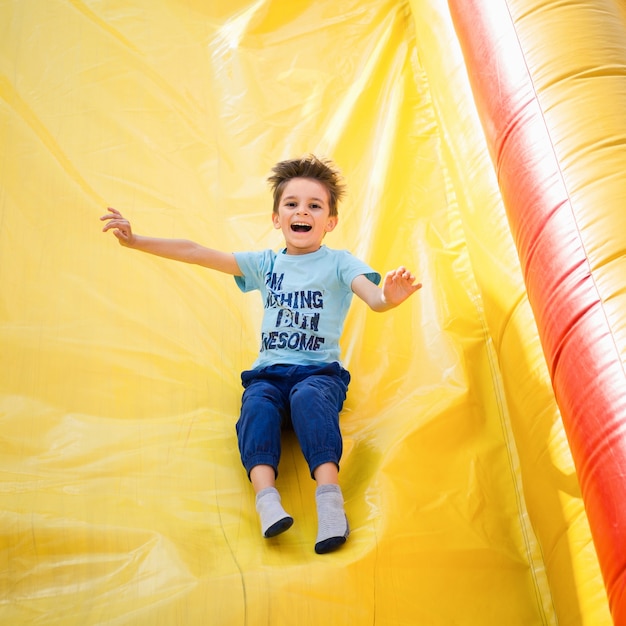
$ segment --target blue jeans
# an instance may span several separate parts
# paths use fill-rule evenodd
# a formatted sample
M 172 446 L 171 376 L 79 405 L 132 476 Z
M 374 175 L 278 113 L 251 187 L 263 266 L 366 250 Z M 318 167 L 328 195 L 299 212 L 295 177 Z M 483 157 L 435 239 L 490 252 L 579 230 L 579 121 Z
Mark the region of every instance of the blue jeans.
M 346 396 L 351 374 L 338 363 L 316 365 L 276 365 L 242 372 L 241 378 L 244 389 L 240 416 L 236 426 L 241 460 L 249 476 L 252 468 L 258 465 L 269 465 L 274 469 L 276 477 L 281 451 L 281 430 L 285 427 L 292 427 L 296 435 L 312 476 L 315 469 L 324 463 L 333 462 L 338 468 L 343 448 L 339 422 L 339 414 Z

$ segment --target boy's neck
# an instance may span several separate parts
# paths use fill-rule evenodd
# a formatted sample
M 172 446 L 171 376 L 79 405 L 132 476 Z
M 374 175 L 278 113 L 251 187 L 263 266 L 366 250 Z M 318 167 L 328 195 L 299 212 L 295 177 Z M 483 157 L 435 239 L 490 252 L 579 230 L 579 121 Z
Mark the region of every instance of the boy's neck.
M 323 245 L 324 244 L 320 244 L 320 245 L 317 249 L 313 250 L 309 250 L 305 252 L 293 251 L 289 251 L 289 249 L 286 245 L 283 251 L 284 255 L 295 256 L 304 256 L 317 253 L 318 252 L 322 249 Z

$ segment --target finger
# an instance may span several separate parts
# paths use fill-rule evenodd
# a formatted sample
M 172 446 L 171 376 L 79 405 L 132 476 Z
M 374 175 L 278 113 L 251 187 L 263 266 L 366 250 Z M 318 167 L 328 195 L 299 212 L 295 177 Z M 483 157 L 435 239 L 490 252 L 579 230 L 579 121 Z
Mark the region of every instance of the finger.
M 112 221 L 108 221 L 103 228 L 103 232 L 107 232 L 106 231 L 111 229 L 112 228 L 119 228 L 120 224 L 116 222 L 114 218 L 108 218 Z
M 111 207 L 106 208 L 110 212 L 100 217 L 101 220 L 112 219 L 122 218 L 122 217 L 121 213 L 117 210 Z
M 400 269 L 398 269 L 393 271 L 392 281 L 396 282 L 403 281 L 408 281 L 410 282 L 411 277 L 410 273 Z
M 115 219 L 110 220 L 103 228 L 103 233 L 109 230 L 114 229 L 120 230 L 126 232 L 129 230 L 129 223 Z
M 101 221 L 110 220 L 123 219 L 121 215 L 119 214 L 113 214 L 109 213 L 109 214 L 102 215 L 100 218 Z

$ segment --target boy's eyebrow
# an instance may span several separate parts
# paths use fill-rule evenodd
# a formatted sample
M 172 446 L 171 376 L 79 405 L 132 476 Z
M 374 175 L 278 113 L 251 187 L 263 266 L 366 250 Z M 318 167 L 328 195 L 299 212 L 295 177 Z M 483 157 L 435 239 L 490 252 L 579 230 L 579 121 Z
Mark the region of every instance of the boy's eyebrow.
M 294 195 L 291 195 L 283 197 L 283 200 L 296 199 L 296 200 L 300 198 L 299 197 Z M 307 200 L 311 201 L 311 200 L 319 202 L 324 202 L 324 200 L 320 198 L 314 197 L 312 197 Z

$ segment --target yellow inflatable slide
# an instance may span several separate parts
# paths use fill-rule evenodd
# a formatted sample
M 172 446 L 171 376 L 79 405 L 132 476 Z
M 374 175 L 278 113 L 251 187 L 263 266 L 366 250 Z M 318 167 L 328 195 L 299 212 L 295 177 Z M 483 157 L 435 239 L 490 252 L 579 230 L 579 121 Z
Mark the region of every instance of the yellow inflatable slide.
M 0 0 L 0 625 L 363 626 L 597 626 L 626 624 L 626 375 L 626 220 L 625 213 L 626 10 L 621 0 L 293 0 Z M 238 375 L 256 359 L 262 304 L 257 294 L 242 294 L 231 277 L 122 248 L 97 219 L 112 205 L 130 218 L 137 233 L 193 239 L 211 247 L 235 251 L 281 247 L 266 179 L 274 162 L 309 153 L 334 159 L 348 183 L 337 228 L 325 238 L 330 247 L 348 249 L 382 273 L 404 263 L 424 285 L 405 305 L 381 316 L 354 299 L 342 340 L 343 360 L 353 377 L 341 418 L 344 446 L 340 477 L 352 533 L 345 546 L 329 555 L 315 555 L 315 488 L 293 434 L 286 431 L 278 486 L 295 526 L 275 539 L 262 539 L 251 487 L 239 459 L 235 429 L 242 391 Z

